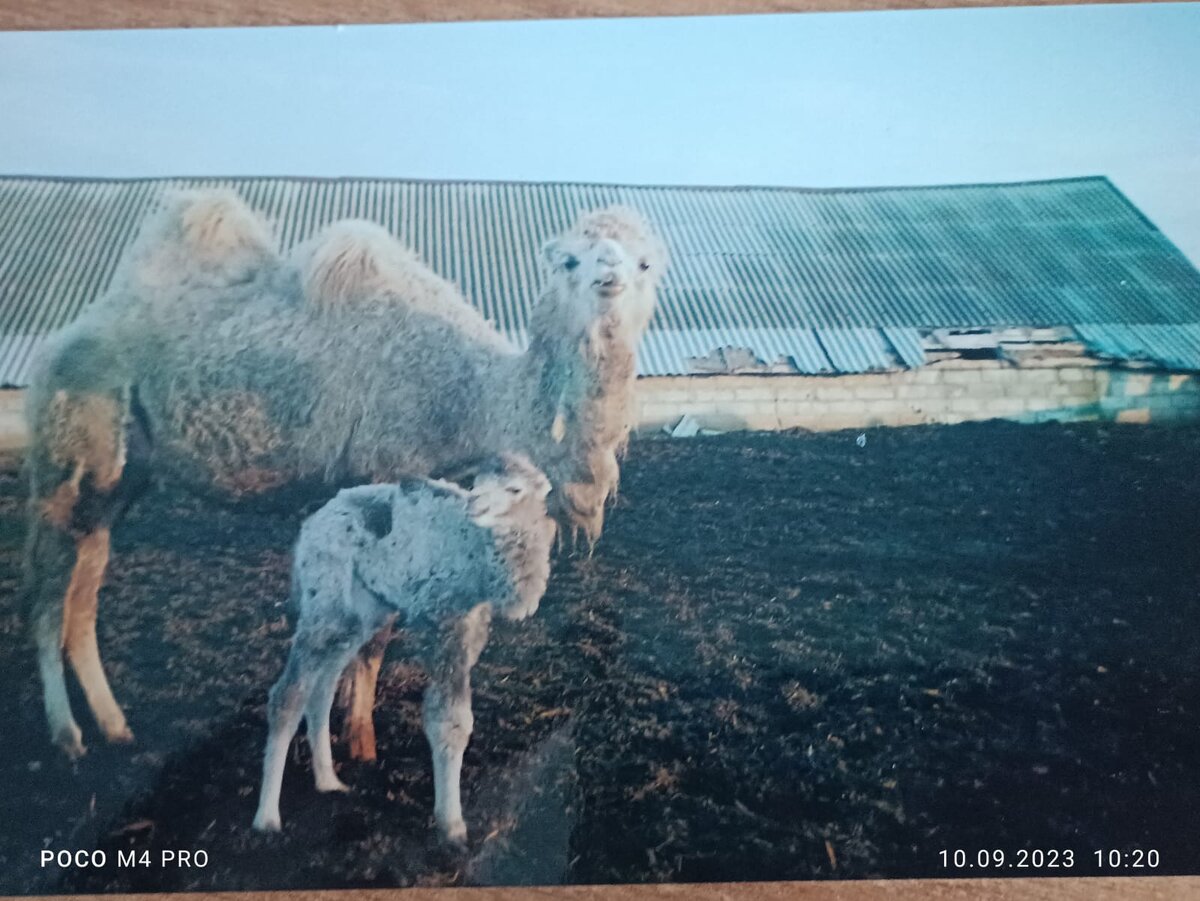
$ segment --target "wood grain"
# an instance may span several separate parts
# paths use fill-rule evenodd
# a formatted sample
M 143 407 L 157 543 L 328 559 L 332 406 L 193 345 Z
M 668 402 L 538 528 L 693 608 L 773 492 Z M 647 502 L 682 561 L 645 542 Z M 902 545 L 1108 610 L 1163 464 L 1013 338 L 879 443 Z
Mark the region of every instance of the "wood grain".
M 324 0 L 203 0 L 194 3 L 181 0 L 59 0 L 0 0 L 0 30 L 193 27 L 306 24 L 333 24 L 629 16 L 834 11 L 994 6 L 1006 4 L 999 0 L 533 0 L 345 0 L 335 3 Z M 1032 0 L 1026 5 L 1060 5 L 1065 0 Z

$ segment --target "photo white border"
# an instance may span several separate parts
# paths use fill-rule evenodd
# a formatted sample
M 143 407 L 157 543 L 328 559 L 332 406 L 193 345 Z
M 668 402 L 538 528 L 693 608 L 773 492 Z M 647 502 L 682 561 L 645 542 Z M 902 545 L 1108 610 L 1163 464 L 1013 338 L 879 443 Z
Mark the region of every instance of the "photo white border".
M 1009 6 L 1083 5 L 1084 0 L 1034 0 L 1022 4 L 986 0 L 681 0 L 343 0 L 335 5 L 326 0 L 208 0 L 197 3 L 162 0 L 0 0 L 0 31 L 361 24 L 454 21 L 854 11 Z M 921 901 L 1151 901 L 1170 901 L 1200 898 L 1200 877 L 1155 877 L 1097 877 L 835 881 L 536 887 L 456 888 L 264 892 L 230 892 L 127 895 L 20 896 L 31 901 L 81 901 L 85 899 L 121 898 L 130 901 L 273 901 L 428 901 L 664 901 Z

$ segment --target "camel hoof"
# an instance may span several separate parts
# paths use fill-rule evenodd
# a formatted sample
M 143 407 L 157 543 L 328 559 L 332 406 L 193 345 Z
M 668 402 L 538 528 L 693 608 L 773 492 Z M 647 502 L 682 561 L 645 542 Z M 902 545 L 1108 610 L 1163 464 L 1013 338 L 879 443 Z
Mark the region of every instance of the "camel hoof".
M 365 735 L 356 730 L 350 733 L 349 749 L 350 759 L 365 762 L 373 762 L 377 759 L 375 738 L 373 731 L 369 734 Z
M 257 831 L 267 833 L 276 833 L 281 832 L 282 828 L 280 814 L 271 815 L 260 812 L 255 817 L 251 827 Z
M 466 825 L 461 821 L 444 829 L 439 830 L 442 842 L 446 847 L 455 852 L 460 853 L 465 853 L 468 849 Z
M 86 753 L 86 748 L 81 741 L 81 733 L 77 726 L 72 725 L 59 731 L 55 738 L 55 743 L 66 755 L 71 761 L 75 761 L 83 757 Z
M 104 730 L 107 741 L 112 744 L 132 744 L 135 740 L 134 735 L 127 725 L 123 724 L 118 728 Z
M 319 781 L 316 786 L 318 792 L 326 793 L 331 792 L 337 792 L 348 793 L 351 791 L 350 787 L 335 777 L 331 782 L 327 782 Z

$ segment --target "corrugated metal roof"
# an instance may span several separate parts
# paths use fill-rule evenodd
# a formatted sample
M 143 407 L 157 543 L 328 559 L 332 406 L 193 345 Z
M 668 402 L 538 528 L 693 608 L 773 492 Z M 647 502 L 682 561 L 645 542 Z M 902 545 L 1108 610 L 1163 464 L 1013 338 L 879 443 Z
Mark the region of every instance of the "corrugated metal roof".
M 1200 323 L 1177 325 L 1134 325 L 1089 323 L 1074 326 L 1077 332 L 1090 349 L 1102 355 L 1124 360 L 1140 360 L 1154 363 L 1166 369 L 1189 371 L 1200 371 Z
M 926 360 L 926 355 L 919 330 L 913 329 L 885 328 L 881 330 L 892 346 L 895 352 L 907 368 L 916 368 L 925 364 Z
M 898 368 L 897 361 L 891 352 L 890 344 L 879 329 L 859 328 L 842 329 L 819 329 L 816 333 L 818 339 L 837 372 L 857 372 L 880 371 Z
M 1090 178 L 1016 184 L 837 190 L 617 186 L 607 185 L 249 177 L 138 180 L 0 179 L 0 383 L 21 383 L 39 337 L 69 322 L 107 287 L 118 259 L 160 193 L 168 187 L 231 186 L 274 222 L 283 249 L 339 218 L 360 217 L 380 222 L 419 253 L 504 331 L 519 338 L 537 290 L 537 249 L 545 239 L 565 229 L 581 210 L 615 202 L 636 206 L 651 219 L 668 243 L 672 258 L 640 363 L 642 374 L 688 373 L 691 359 L 727 346 L 750 348 L 767 365 L 783 357 L 803 372 L 860 371 L 922 364 L 919 330 L 935 327 L 1068 325 L 1082 322 L 1144 326 L 1200 322 L 1200 272 L 1105 178 Z

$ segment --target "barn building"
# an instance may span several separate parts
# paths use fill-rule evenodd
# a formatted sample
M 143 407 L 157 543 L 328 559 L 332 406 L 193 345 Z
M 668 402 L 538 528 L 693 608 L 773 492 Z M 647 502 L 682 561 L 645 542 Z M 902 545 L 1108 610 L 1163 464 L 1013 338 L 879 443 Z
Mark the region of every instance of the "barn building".
M 288 248 L 337 218 L 358 217 L 382 223 L 451 281 L 503 332 L 523 344 L 530 305 L 537 295 L 537 249 L 587 208 L 620 202 L 638 208 L 655 224 L 669 247 L 671 262 L 639 360 L 639 428 L 655 429 L 687 419 L 688 428 L 831 429 L 1004 418 L 1026 421 L 1100 419 L 1136 422 L 1200 419 L 1200 272 L 1109 180 L 1096 177 L 1022 183 L 830 190 L 759 187 L 671 187 L 356 179 L 262 178 L 112 180 L 0 177 L 0 445 L 23 443 L 20 400 L 32 357 L 44 336 L 69 322 L 105 289 L 144 215 L 168 187 L 231 186 L 274 223 L 281 247 Z

